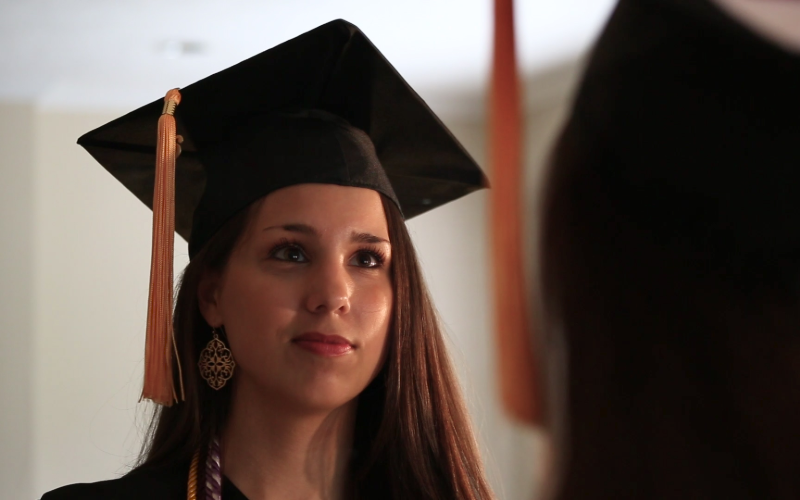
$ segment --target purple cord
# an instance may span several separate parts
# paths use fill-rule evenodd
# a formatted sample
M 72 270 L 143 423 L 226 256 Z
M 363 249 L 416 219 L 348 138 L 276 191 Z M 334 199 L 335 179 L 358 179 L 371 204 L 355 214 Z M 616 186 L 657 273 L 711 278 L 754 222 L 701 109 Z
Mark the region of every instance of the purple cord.
M 222 496 L 221 452 L 219 440 L 215 437 L 210 441 L 206 463 L 205 480 L 205 496 L 206 500 L 221 500 Z

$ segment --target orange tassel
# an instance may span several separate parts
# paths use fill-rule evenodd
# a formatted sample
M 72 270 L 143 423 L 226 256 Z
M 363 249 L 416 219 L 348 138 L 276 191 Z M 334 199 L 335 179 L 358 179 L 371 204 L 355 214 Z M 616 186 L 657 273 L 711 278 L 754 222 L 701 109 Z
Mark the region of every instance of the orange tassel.
M 174 112 L 182 97 L 177 88 L 167 93 L 162 114 L 158 122 L 155 181 L 153 203 L 153 231 L 145 355 L 145 372 L 142 399 L 149 399 L 159 404 L 170 406 L 179 399 L 175 389 L 172 371 L 172 358 L 173 352 L 177 363 L 180 386 L 180 400 L 184 400 L 183 380 L 172 325 L 173 303 L 173 268 L 175 209 L 175 172 L 178 149 Z
M 492 168 L 492 187 L 490 191 L 492 256 L 494 276 L 495 324 L 497 330 L 498 368 L 502 402 L 507 412 L 517 420 L 532 425 L 542 425 L 544 416 L 543 399 L 538 353 L 534 351 L 536 332 L 531 328 L 534 323 L 524 275 L 523 242 L 523 192 L 520 187 L 523 179 L 523 117 L 515 48 L 513 8 L 513 0 L 495 0 L 494 41 L 490 120 L 490 156 Z

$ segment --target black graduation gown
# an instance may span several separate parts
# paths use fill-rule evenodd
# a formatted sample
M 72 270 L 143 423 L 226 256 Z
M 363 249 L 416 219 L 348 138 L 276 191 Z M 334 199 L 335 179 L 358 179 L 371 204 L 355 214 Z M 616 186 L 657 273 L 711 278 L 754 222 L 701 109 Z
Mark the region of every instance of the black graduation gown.
M 40 500 L 185 500 L 187 496 L 187 484 L 189 467 L 189 463 L 178 466 L 135 470 L 117 479 L 93 483 L 75 484 L 62 487 L 45 494 Z M 223 484 L 222 500 L 248 500 L 226 477 Z

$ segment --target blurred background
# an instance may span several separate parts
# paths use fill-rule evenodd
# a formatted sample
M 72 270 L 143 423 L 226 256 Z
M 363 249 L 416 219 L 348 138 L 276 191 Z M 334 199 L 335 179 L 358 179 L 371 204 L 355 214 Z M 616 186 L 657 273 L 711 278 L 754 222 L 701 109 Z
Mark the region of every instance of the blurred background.
M 487 171 L 487 100 L 492 38 L 492 2 L 488 0 L 407 0 L 400 2 L 353 0 L 174 0 L 170 2 L 91 0 L 0 0 L 0 343 L 0 497 L 11 499 L 38 498 L 43 492 L 64 484 L 113 478 L 126 472 L 137 456 L 151 407 L 137 402 L 140 395 L 150 251 L 151 212 L 75 144 L 79 135 L 163 95 L 169 88 L 182 87 L 331 20 L 342 17 L 360 27 Z M 493 332 L 486 191 L 469 196 L 409 222 L 433 296 L 445 326 L 479 440 L 491 484 L 501 500 L 535 499 L 545 466 L 546 433 L 514 422 L 500 407 Z M 539 176 L 550 144 L 564 116 L 585 53 L 613 6 L 612 0 L 526 0 L 515 5 L 518 60 L 524 91 L 525 146 L 526 242 L 532 270 Z M 177 239 L 176 272 L 188 262 L 186 243 Z

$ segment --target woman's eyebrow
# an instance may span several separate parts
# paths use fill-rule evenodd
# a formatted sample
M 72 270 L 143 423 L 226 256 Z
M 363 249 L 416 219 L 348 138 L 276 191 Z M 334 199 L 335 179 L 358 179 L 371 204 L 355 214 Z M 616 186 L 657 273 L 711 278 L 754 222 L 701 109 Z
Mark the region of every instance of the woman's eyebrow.
M 378 244 L 382 243 L 391 244 L 388 240 L 379 237 L 369 233 L 361 232 L 356 232 L 354 231 L 351 235 L 351 242 L 358 243 L 363 243 Z
M 313 236 L 317 236 L 319 233 L 315 228 L 306 224 L 298 223 L 291 223 L 293 224 L 278 225 L 267 227 L 262 231 L 277 230 L 299 233 Z M 387 244 L 391 244 L 389 240 L 377 236 L 370 233 L 353 231 L 351 234 L 351 242 L 358 243 L 362 243 L 379 244 L 383 243 Z
M 291 224 L 277 225 L 268 227 L 263 230 L 264 231 L 274 230 L 278 229 L 283 230 L 289 232 L 293 232 L 305 234 L 314 236 L 318 234 L 316 230 L 311 226 L 304 224 L 296 223 Z

